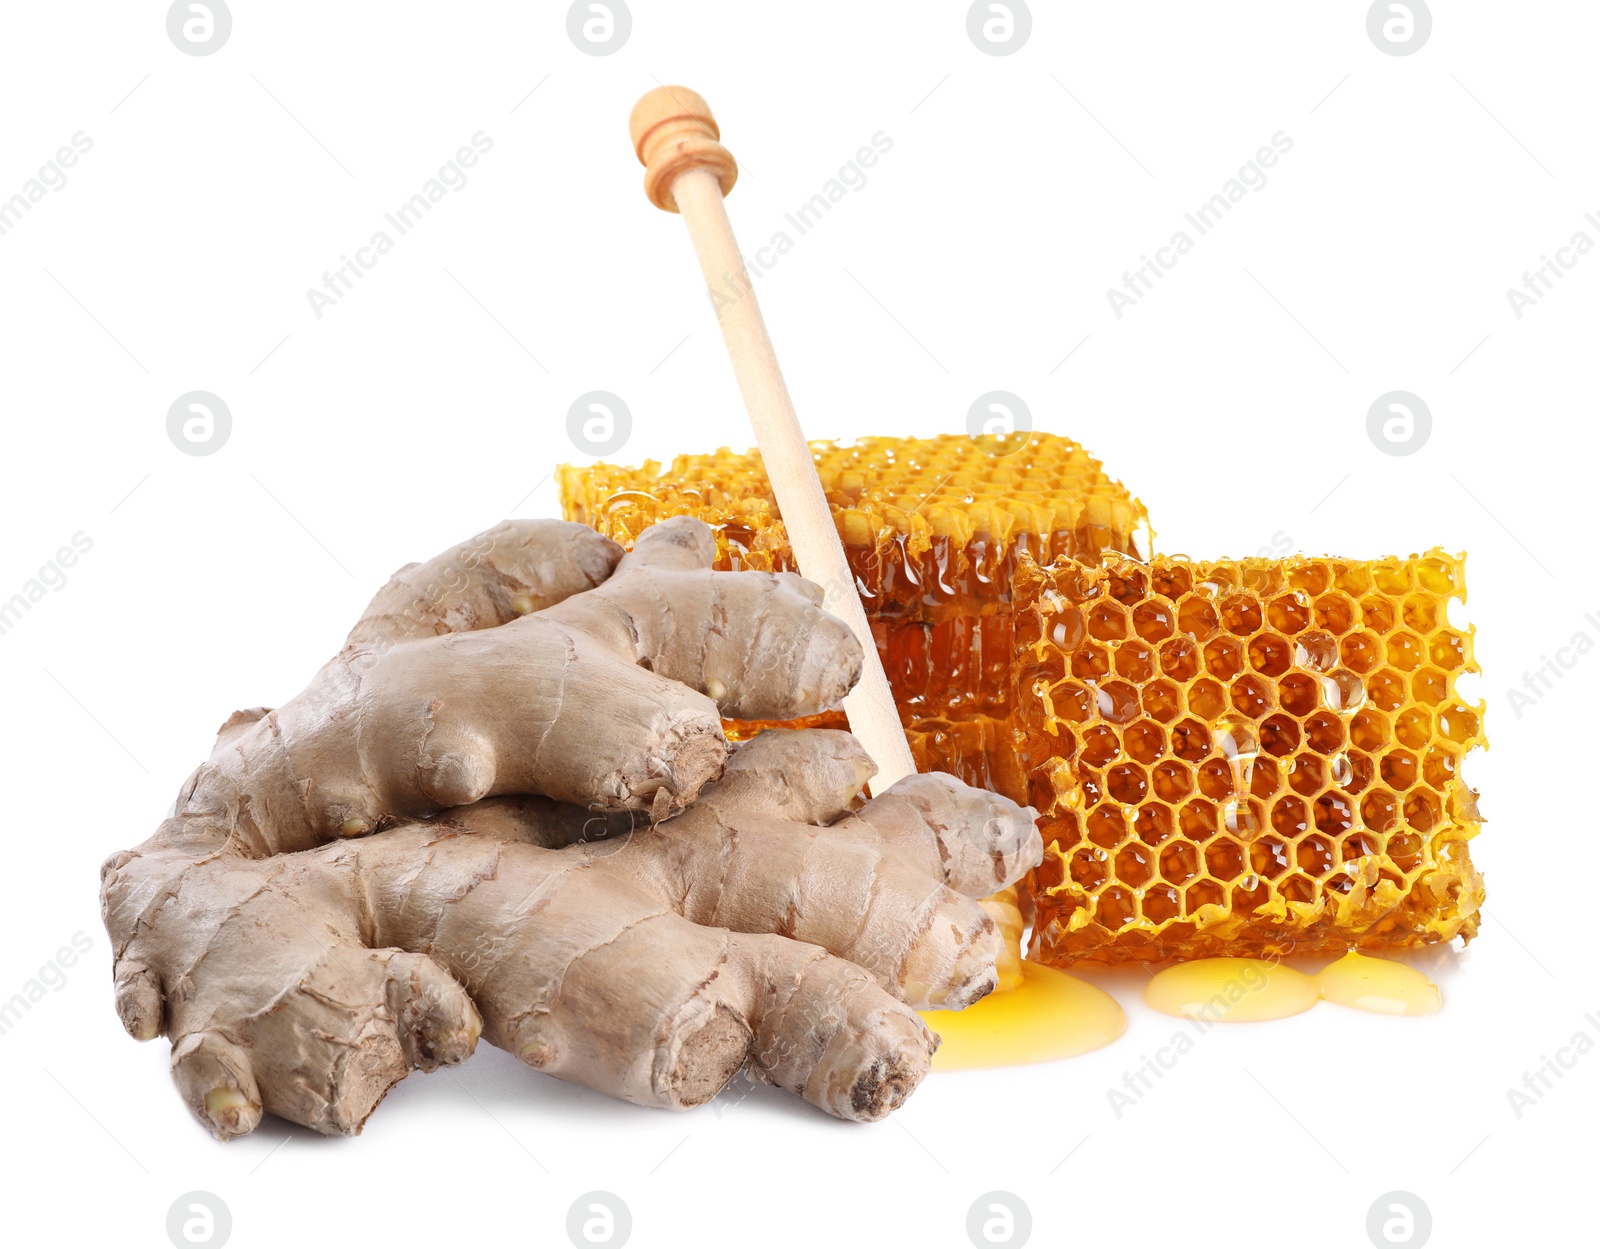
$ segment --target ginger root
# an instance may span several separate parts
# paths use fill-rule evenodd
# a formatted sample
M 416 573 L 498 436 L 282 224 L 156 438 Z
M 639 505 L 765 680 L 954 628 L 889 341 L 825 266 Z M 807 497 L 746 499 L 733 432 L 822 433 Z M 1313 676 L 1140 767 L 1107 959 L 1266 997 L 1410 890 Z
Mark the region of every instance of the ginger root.
M 307 690 L 277 710 L 236 713 L 155 837 L 105 863 L 101 904 L 114 949 L 117 1009 L 133 1036 L 171 1038 L 173 1077 L 190 1109 L 222 1140 L 252 1131 L 266 1110 L 326 1133 L 357 1133 L 389 1088 L 412 1071 L 463 1061 L 481 1034 L 538 1069 L 641 1104 L 681 1109 L 706 1102 L 743 1067 L 843 1119 L 876 1120 L 896 1108 L 924 1077 L 936 1042 L 911 1007 L 961 1008 L 995 987 L 999 935 L 976 899 L 1020 879 L 1043 855 L 1031 810 L 941 775 L 913 776 L 852 811 L 872 764 L 848 733 L 768 731 L 733 751 L 721 733 L 720 718 L 791 719 L 833 706 L 857 679 L 861 652 L 813 586 L 789 574 L 711 572 L 714 545 L 706 526 L 683 518 L 655 526 L 628 554 L 581 525 L 511 522 L 395 576 Z

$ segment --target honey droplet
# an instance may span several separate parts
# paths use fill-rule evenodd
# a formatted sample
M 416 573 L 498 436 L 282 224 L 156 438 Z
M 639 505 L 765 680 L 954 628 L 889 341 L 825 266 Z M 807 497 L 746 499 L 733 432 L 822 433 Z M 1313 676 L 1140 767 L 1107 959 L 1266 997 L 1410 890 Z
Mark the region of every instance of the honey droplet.
M 1311 977 L 1270 960 L 1226 957 L 1196 960 L 1171 966 L 1157 973 L 1146 987 L 1145 1000 L 1150 1007 L 1165 1014 L 1207 1022 L 1251 1022 L 1288 1017 L 1306 1011 L 1320 999 L 1317 982 Z
M 1339 714 L 1349 715 L 1361 710 L 1366 701 L 1365 686 L 1360 676 L 1347 669 L 1339 669 L 1322 678 L 1324 703 L 1331 710 Z
M 1253 839 L 1261 830 L 1261 822 L 1254 809 L 1248 802 L 1228 801 L 1222 808 L 1223 827 L 1229 832 L 1246 840 Z M 1254 888 L 1253 882 L 1247 887 Z
M 1227 760 L 1231 770 L 1234 794 L 1243 796 L 1251 792 L 1255 764 L 1259 756 L 1259 738 L 1253 721 L 1248 717 L 1235 713 L 1227 713 L 1219 718 L 1212 731 L 1214 749 Z M 1231 817 L 1233 821 L 1244 820 L 1247 826 L 1241 829 L 1230 822 L 1230 830 L 1253 834 L 1258 828 L 1250 825 L 1251 815 L 1247 812 L 1242 814 L 1235 811 Z M 1236 807 L 1237 803 L 1229 803 L 1230 808 Z
M 1372 957 L 1351 951 L 1315 976 L 1323 999 L 1358 1010 L 1395 1015 L 1423 1015 L 1437 1012 L 1442 1004 L 1439 989 L 1428 977 L 1406 964 Z
M 1023 962 L 1021 987 L 992 993 L 963 1011 L 920 1011 L 927 1025 L 943 1040 L 931 1063 L 934 1072 L 1027 1065 L 1072 1057 L 1101 1048 L 1118 1038 L 1126 1027 L 1126 1017 L 1114 998 L 1091 984 L 1041 964 Z

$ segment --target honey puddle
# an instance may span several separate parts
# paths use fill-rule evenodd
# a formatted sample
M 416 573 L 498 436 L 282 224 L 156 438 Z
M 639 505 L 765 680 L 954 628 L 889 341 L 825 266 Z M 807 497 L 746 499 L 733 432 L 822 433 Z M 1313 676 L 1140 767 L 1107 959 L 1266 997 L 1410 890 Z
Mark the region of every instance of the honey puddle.
M 1321 995 L 1316 979 L 1274 961 L 1226 957 L 1198 960 L 1177 964 L 1158 972 L 1145 988 L 1145 1002 L 1154 1009 L 1165 1014 L 1208 1022 L 1250 1022 L 1282 1018 L 1301 1013 L 1317 1003 Z
M 992 993 L 962 1011 L 923 1011 L 920 1016 L 943 1040 L 932 1061 L 933 1071 L 948 1071 L 1026 1065 L 1077 1056 L 1105 1046 L 1121 1036 L 1127 1019 L 1115 999 L 1095 986 L 1039 963 L 1023 962 L 1021 987 Z
M 1301 1013 L 1323 999 L 1355 1009 L 1393 1015 L 1426 1015 L 1441 1009 L 1439 989 L 1426 976 L 1405 964 L 1367 956 L 1351 951 L 1313 977 L 1268 960 L 1237 958 L 1212 958 L 1176 964 L 1154 975 L 1145 991 L 1145 1002 L 1160 1013 L 1212 1022 L 1249 1022 L 1282 1018 Z
M 1214 958 L 1175 964 L 1157 973 L 1145 988 L 1145 1003 L 1158 1012 L 1208 1023 L 1265 1021 L 1300 1014 L 1322 999 L 1363 1011 L 1393 1015 L 1425 1015 L 1441 1009 L 1438 987 L 1419 971 L 1407 965 L 1350 952 L 1313 977 L 1268 959 Z M 921 1018 L 943 1040 L 931 1063 L 936 1072 L 1025 1065 L 1069 1058 L 1099 1049 L 1122 1036 L 1127 1020 L 1116 999 L 1095 986 L 1047 966 L 1024 961 L 1020 988 L 994 992 L 963 1011 L 922 1011 Z
M 1437 1012 L 1442 1005 L 1439 989 L 1427 976 L 1405 964 L 1371 957 L 1351 951 L 1316 976 L 1323 999 L 1359 1010 L 1396 1015 L 1423 1015 Z

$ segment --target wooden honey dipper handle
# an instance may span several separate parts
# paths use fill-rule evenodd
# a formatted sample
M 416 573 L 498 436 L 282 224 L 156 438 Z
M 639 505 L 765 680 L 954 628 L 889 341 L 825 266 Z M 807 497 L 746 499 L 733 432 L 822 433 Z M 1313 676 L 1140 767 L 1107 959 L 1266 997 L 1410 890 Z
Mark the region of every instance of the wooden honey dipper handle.
M 703 97 L 685 87 L 665 86 L 652 90 L 639 100 L 630 116 L 630 132 L 637 157 L 646 168 L 645 190 L 648 199 L 657 207 L 670 212 L 680 212 L 672 191 L 678 175 L 692 169 L 709 169 L 715 174 L 722 196 L 731 191 L 737 180 L 737 165 L 731 153 L 720 142 L 720 130 Z
M 646 167 L 645 190 L 652 204 L 684 217 L 709 290 L 733 291 L 715 301 L 722 332 L 799 570 L 823 588 L 825 607 L 849 625 L 863 647 L 865 663 L 860 681 L 843 702 L 851 728 L 880 769 L 870 786 L 876 794 L 916 770 L 893 697 L 808 445 L 799 422 L 725 208 L 724 197 L 737 178 L 737 166 L 703 97 L 685 87 L 663 86 L 644 95 L 633 110 L 629 125 L 637 156 Z

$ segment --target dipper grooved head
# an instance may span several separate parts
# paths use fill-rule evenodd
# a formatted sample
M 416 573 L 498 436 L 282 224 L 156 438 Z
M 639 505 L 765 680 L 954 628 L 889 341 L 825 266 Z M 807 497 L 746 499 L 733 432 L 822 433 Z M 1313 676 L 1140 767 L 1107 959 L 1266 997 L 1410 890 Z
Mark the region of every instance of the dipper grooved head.
M 729 150 L 720 143 L 720 130 L 706 101 L 697 93 L 683 86 L 661 86 L 650 91 L 637 102 L 630 117 L 630 134 L 638 160 L 646 167 L 645 188 L 649 201 L 665 211 L 678 212 L 671 188 L 679 175 L 692 168 L 708 168 L 716 174 L 724 196 L 731 191 L 737 179 L 737 164 Z

